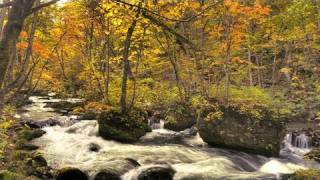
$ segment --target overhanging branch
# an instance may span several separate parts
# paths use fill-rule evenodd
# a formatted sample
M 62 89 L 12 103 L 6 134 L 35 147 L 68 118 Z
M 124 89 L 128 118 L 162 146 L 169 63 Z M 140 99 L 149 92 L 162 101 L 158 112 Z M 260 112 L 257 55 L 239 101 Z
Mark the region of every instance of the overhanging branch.
M 8 7 L 13 5 L 13 2 L 8 2 L 6 3 L 0 4 L 0 8 L 3 8 Z
M 54 4 L 60 0 L 53 0 L 46 3 L 43 3 L 33 8 L 32 7 L 31 13 L 33 13 L 37 11 L 38 11 L 43 8 L 51 5 Z

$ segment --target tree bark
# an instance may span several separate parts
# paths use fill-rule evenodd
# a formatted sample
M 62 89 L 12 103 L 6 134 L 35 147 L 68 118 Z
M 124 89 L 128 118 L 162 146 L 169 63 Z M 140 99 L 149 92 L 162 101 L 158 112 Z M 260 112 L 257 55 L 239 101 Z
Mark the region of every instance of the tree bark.
M 249 50 L 248 48 L 248 60 L 249 66 L 248 64 L 249 68 L 248 69 L 250 86 L 253 86 L 253 82 L 252 67 L 251 52 L 250 48 Z
M 30 13 L 30 12 L 35 1 L 36 0 L 31 0 L 27 1 L 23 0 L 16 0 L 13 4 L 10 11 L 8 19 L 8 21 L 5 26 L 3 30 L 3 35 L 0 42 L 0 87 L 2 87 L 3 83 L 7 70 L 10 59 L 10 57 L 13 52 L 16 45 L 16 43 L 21 32 L 25 20 Z
M 127 106 L 126 102 L 127 96 L 127 85 L 128 75 L 130 70 L 129 55 L 130 48 L 132 36 L 134 31 L 137 24 L 137 18 L 139 17 L 140 11 L 140 9 L 136 16 L 133 20 L 127 32 L 124 49 L 123 56 L 123 70 L 122 81 L 121 92 L 121 96 L 120 103 L 121 111 L 123 114 L 127 113 Z
M 2 32 L 4 23 L 6 16 L 7 10 L 9 9 L 5 8 L 1 8 L 3 9 L 0 9 L 0 39 L 2 36 Z M 4 5 L 5 4 L 8 3 L 8 0 L 3 0 Z

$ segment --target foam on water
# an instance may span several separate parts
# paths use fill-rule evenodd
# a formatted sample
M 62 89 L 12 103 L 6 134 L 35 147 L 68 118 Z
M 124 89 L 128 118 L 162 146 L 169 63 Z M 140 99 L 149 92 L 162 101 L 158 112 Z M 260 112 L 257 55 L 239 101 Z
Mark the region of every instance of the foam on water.
M 280 174 L 288 174 L 292 173 L 298 169 L 303 169 L 307 167 L 319 167 L 319 164 L 311 163 L 306 163 L 300 156 L 307 151 L 300 152 L 297 147 L 293 147 L 289 141 L 289 136 L 284 142 L 284 148 L 281 153 L 282 158 L 271 158 L 228 150 L 213 148 L 209 148 L 202 140 L 199 135 L 194 136 L 188 135 L 189 130 L 178 133 L 161 128 L 157 128 L 145 136 L 136 144 L 124 144 L 113 141 L 107 141 L 98 136 L 98 124 L 96 120 L 80 121 L 74 124 L 63 127 L 59 126 L 49 127 L 42 128 L 48 133 L 32 142 L 39 146 L 50 166 L 56 169 L 70 166 L 79 168 L 92 174 L 93 172 L 106 167 L 120 167 L 124 159 L 128 158 L 136 160 L 141 166 L 122 174 L 122 179 L 127 180 L 134 180 L 140 172 L 149 167 L 161 164 L 169 164 L 176 172 L 174 179 L 178 180 L 187 177 L 197 179 L 262 179 L 279 177 Z M 90 144 L 97 144 L 101 149 L 97 152 L 90 151 Z M 153 145 L 144 142 L 147 140 L 153 142 L 158 139 L 165 140 Z M 179 141 L 173 141 L 169 143 L 169 138 L 174 139 L 179 139 Z M 36 104 L 42 104 L 42 100 L 37 99 Z

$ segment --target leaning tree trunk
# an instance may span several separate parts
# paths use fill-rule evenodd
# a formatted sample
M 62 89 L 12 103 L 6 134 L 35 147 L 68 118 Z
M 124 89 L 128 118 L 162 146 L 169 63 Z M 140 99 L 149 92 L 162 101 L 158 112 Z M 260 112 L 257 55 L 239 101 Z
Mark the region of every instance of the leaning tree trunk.
M 123 57 L 123 61 L 124 65 L 123 70 L 122 84 L 121 91 L 121 100 L 120 98 L 121 111 L 122 113 L 126 113 L 127 109 L 126 98 L 127 100 L 127 84 L 128 76 L 130 68 L 129 59 L 129 53 L 131 41 L 132 36 L 137 23 L 137 19 L 134 19 L 131 25 L 128 30 L 126 39 L 125 44 Z
M 11 8 L 9 13 L 8 20 L 3 30 L 3 34 L 2 37 L 0 41 L 0 86 L 1 88 L 4 80 L 10 60 L 10 57 L 13 52 L 16 45 L 16 43 L 21 32 L 24 24 L 24 22 L 27 17 L 31 12 L 33 4 L 34 4 L 35 0 L 16 0 L 13 4 Z

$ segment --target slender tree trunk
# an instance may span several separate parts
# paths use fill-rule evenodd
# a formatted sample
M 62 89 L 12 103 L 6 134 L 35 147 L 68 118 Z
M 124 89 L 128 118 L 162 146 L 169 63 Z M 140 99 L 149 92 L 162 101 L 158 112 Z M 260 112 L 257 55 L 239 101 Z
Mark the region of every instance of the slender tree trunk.
M 130 69 L 129 56 L 131 41 L 133 33 L 135 29 L 137 23 L 137 19 L 140 13 L 140 9 L 136 16 L 133 20 L 127 32 L 127 34 L 124 47 L 123 56 L 123 72 L 122 79 L 121 94 L 120 103 L 121 111 L 123 114 L 127 113 L 127 105 L 126 101 L 127 97 L 127 84 L 128 76 Z
M 140 63 L 143 57 L 144 46 L 143 46 L 145 34 L 146 32 L 146 28 L 144 28 L 143 38 L 142 39 L 140 43 L 139 44 L 138 56 L 137 61 L 135 72 L 135 74 L 138 74 L 139 70 Z M 134 82 L 133 83 L 133 92 L 130 106 L 129 110 L 133 107 L 134 107 L 135 100 L 137 92 L 136 93 L 137 79 L 135 78 L 133 78 Z
M 258 66 L 257 71 L 257 75 L 259 87 L 262 88 L 261 76 L 260 63 L 260 59 L 259 55 L 254 56 L 257 58 L 255 58 L 256 62 L 257 66 Z
M 248 60 L 249 68 L 248 69 L 250 86 L 253 86 L 253 82 L 252 67 L 252 62 L 251 58 L 252 54 L 251 56 L 251 51 L 252 50 L 248 49 Z
M 276 81 L 275 79 L 276 67 L 277 54 L 275 53 L 274 55 L 272 69 L 272 92 L 274 92 L 274 88 Z

